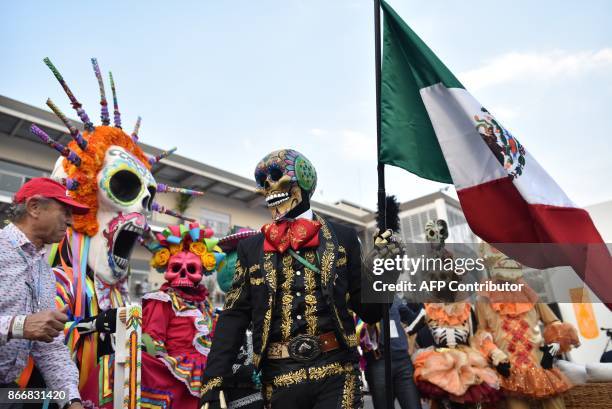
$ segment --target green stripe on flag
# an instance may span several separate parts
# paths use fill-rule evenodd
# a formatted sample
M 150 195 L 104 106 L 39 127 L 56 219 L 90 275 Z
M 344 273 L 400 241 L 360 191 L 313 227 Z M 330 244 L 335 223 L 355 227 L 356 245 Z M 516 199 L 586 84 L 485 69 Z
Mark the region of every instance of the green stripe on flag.
M 408 26 L 386 2 L 381 1 L 384 18 L 383 29 L 383 54 L 381 80 L 381 145 L 378 159 L 384 163 L 400 167 L 421 177 L 445 183 L 453 183 L 432 125 L 418 90 L 442 82 L 447 88 L 463 88 L 463 86 L 426 45 Z

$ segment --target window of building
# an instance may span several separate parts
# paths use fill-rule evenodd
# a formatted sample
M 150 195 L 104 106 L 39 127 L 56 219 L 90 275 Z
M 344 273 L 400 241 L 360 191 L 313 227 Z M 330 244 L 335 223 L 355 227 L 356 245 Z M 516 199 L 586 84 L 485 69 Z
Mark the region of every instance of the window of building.
M 212 229 L 216 237 L 221 237 L 227 235 L 230 231 L 231 219 L 231 215 L 206 209 L 202 209 L 202 211 L 200 219 L 200 223 Z
M 33 168 L 15 164 L 8 162 L 0 161 L 0 193 L 11 197 L 24 183 L 33 178 L 48 175 L 46 172 Z
M 449 228 L 449 242 L 456 243 L 475 243 L 477 239 L 471 230 L 462 212 L 456 209 L 451 207 L 447 207 L 448 222 Z

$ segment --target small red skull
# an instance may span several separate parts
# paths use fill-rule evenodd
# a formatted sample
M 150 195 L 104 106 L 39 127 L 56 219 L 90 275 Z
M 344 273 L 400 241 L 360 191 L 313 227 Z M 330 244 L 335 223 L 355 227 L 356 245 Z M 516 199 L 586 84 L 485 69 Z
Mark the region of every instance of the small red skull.
M 193 253 L 187 251 L 183 251 L 172 256 L 169 261 L 164 277 L 169 283 L 171 287 L 196 287 L 202 279 L 202 262 L 200 257 Z

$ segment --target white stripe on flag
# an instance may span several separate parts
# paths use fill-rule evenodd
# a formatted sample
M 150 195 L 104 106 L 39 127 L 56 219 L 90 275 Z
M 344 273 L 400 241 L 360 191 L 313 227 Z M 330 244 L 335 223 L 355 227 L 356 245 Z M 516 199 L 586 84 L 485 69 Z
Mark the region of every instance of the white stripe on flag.
M 455 187 L 459 190 L 477 185 L 493 180 L 506 177 L 507 173 L 491 152 L 474 126 L 474 122 L 471 118 L 474 112 L 480 112 L 480 105 L 474 101 L 477 106 L 466 106 L 465 89 L 449 89 L 440 83 L 419 90 L 451 174 Z M 468 98 L 467 102 L 471 102 Z
M 507 177 L 508 173 L 497 159 L 476 128 L 475 115 L 483 117 L 482 106 L 466 89 L 452 88 L 448 89 L 441 83 L 420 90 L 420 92 L 457 190 L 467 188 L 494 180 Z M 530 204 L 542 204 L 565 207 L 576 207 L 559 186 L 526 150 L 525 156 L 525 165 L 520 176 L 514 178 L 513 183 L 526 202 Z

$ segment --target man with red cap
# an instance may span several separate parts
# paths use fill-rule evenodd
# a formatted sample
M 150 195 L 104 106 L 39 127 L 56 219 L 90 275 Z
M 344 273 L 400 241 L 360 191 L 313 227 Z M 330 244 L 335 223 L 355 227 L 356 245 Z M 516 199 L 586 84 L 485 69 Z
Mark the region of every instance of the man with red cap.
M 86 214 L 89 208 L 71 198 L 63 185 L 49 178 L 34 178 L 23 185 L 15 195 L 9 213 L 10 223 L 0 231 L 0 388 L 17 388 L 16 380 L 27 364 L 30 354 L 43 376 L 47 387 L 54 392 L 59 408 L 82 409 L 78 387 L 78 372 L 63 341 L 64 323 L 69 319 L 64 312 L 55 309 L 55 278 L 46 259 L 44 245 L 61 241 L 72 221 L 72 214 Z M 0 407 L 21 408 L 23 404 L 17 399 L 3 400 Z

